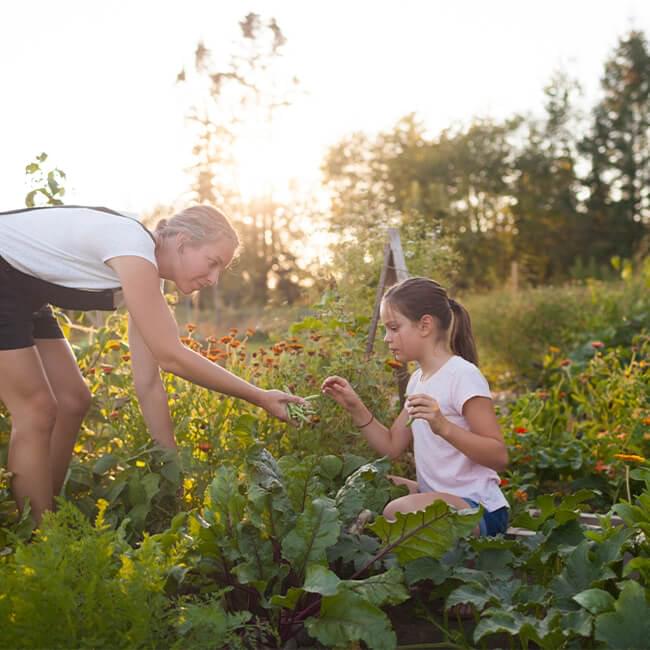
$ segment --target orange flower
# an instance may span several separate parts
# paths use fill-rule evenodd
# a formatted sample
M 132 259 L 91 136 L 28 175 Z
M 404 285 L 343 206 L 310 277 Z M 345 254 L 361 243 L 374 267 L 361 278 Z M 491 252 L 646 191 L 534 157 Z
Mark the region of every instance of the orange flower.
M 305 346 L 299 343 L 292 343 L 287 346 L 292 350 L 298 351 L 303 349 L 304 347 Z
M 187 336 L 183 336 L 179 338 L 184 345 L 190 345 L 192 342 L 193 344 L 193 339 L 191 337 Z
M 403 367 L 403 363 L 395 359 L 388 359 L 387 358 L 386 363 L 389 367 L 396 369 L 401 368 Z
M 109 416 L 111 419 L 115 419 L 119 417 L 119 413 L 117 410 L 113 410 L 109 415 Z
M 650 426 L 650 417 L 647 417 L 643 419 L 643 424 L 646 426 Z
M 121 358 L 123 361 L 127 362 L 130 360 L 131 356 L 131 355 L 127 353 L 127 354 L 122 355 Z
M 500 481 L 500 486 L 505 487 L 509 485 L 510 481 L 506 478 L 501 478 Z
M 567 358 L 565 359 L 564 359 L 560 362 L 560 366 L 565 367 L 570 366 L 571 364 L 571 360 Z
M 524 455 L 526 456 L 522 456 L 521 461 L 525 463 L 528 463 L 533 460 L 531 455 Z
M 115 340 L 110 340 L 106 345 L 106 349 L 111 350 L 116 350 L 120 349 L 121 345 L 119 341 Z
M 101 364 L 101 368 L 104 374 L 111 374 L 115 368 L 111 365 L 107 364 Z
M 523 435 L 527 433 L 528 431 L 529 430 L 524 427 L 517 427 L 515 430 L 515 432 L 519 435 Z
M 218 353 L 209 353 L 207 357 L 210 361 L 215 362 L 219 360 L 220 356 Z
M 565 398 L 567 395 L 568 394 L 564 391 L 560 391 L 558 395 L 561 399 Z
M 605 464 L 602 460 L 599 459 L 595 465 L 594 468 L 594 472 L 600 473 L 601 472 L 605 472 L 609 469 L 609 465 Z
M 197 328 L 196 324 L 191 323 L 187 323 L 189 324 L 186 324 L 186 330 L 190 333 L 191 333 L 197 329 Z
M 247 328 L 246 331 L 246 336 L 250 337 L 254 335 L 255 333 L 255 329 L 251 328 Z
M 230 336 L 224 336 L 219 339 L 220 344 L 221 343 L 224 344 L 228 344 L 232 341 L 232 337 Z
M 237 335 L 238 331 L 239 330 L 235 327 L 233 327 L 229 329 L 229 332 L 232 337 L 233 335 L 233 337 Z
M 592 343 L 591 344 L 594 349 L 600 349 L 604 348 L 604 343 L 600 341 L 592 341 Z
M 310 337 L 310 339 L 317 342 L 318 341 L 323 337 L 319 334 L 311 334 Z
M 94 375 L 96 371 L 96 368 L 93 367 L 85 369 L 85 374 L 88 375 Z
M 526 491 L 521 489 L 519 489 L 515 491 L 514 496 L 518 501 L 522 502 L 522 503 L 527 501 L 528 499 L 528 495 Z
M 541 399 L 546 399 L 549 397 L 549 393 L 546 391 L 539 391 L 538 393 L 538 397 Z
M 198 447 L 200 451 L 204 452 L 208 452 L 212 449 L 212 445 L 211 443 L 206 441 L 203 441 L 198 443 Z
M 613 456 L 616 458 L 625 461 L 642 463 L 647 461 L 642 455 L 620 453 Z
M 213 335 L 211 335 L 207 337 L 206 341 L 211 344 L 216 344 L 217 342 L 217 338 Z
M 236 348 L 240 346 L 242 342 L 236 339 L 233 339 L 230 344 L 232 346 L 230 347 Z

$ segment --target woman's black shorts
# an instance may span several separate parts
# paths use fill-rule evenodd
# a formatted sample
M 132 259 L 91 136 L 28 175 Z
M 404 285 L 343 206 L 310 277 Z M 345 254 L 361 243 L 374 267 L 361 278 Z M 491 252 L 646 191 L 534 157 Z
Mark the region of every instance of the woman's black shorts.
M 17 349 L 34 346 L 34 339 L 57 339 L 65 338 L 49 305 L 54 305 L 63 309 L 87 311 L 88 310 L 115 310 L 115 289 L 85 290 L 60 286 L 22 272 L 10 265 L 4 258 L 0 256 L 0 350 Z
M 33 292 L 21 276 L 0 257 L 0 350 L 9 350 L 30 347 L 34 345 L 34 339 L 60 339 L 64 337 L 56 318 L 44 297 L 37 292 Z

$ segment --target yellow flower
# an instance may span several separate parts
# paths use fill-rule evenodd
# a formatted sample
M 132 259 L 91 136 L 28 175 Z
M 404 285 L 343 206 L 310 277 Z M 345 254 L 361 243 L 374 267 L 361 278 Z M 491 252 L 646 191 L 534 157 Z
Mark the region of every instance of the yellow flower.
M 646 459 L 640 455 L 632 454 L 619 453 L 614 455 L 615 458 L 625 461 L 635 462 L 642 463 L 646 461 Z
M 106 349 L 111 350 L 115 350 L 120 349 L 121 345 L 119 341 L 115 340 L 110 340 L 106 345 Z
M 140 460 L 136 460 L 136 466 L 142 468 L 142 467 L 146 467 L 146 463 L 144 461 Z
M 560 352 L 560 348 L 559 348 L 555 346 L 549 346 L 549 352 L 555 354 Z

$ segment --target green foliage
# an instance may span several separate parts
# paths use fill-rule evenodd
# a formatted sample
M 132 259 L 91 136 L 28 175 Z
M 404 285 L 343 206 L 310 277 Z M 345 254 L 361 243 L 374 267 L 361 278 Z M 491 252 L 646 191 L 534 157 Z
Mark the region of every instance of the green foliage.
M 63 204 L 62 198 L 65 193 L 65 189 L 62 184 L 66 177 L 66 175 L 61 169 L 55 168 L 48 171 L 45 163 L 48 157 L 47 153 L 42 153 L 36 157 L 34 161 L 28 164 L 25 169 L 26 174 L 30 177 L 30 183 L 32 188 L 25 197 L 25 203 L 27 207 L 34 207 L 38 205 L 59 205 Z
M 164 643 L 169 631 L 167 618 L 170 604 L 163 591 L 167 568 L 173 556 L 165 557 L 157 543 L 149 538 L 135 551 L 126 543 L 122 530 L 115 531 L 108 528 L 100 515 L 95 528 L 72 504 L 61 502 L 59 512 L 45 515 L 41 528 L 32 543 L 18 543 L 13 554 L 5 558 L 0 566 L 3 594 L 0 598 L 0 643 L 1 647 L 24 648 L 42 647 L 55 648 L 83 647 L 107 648 L 155 647 Z

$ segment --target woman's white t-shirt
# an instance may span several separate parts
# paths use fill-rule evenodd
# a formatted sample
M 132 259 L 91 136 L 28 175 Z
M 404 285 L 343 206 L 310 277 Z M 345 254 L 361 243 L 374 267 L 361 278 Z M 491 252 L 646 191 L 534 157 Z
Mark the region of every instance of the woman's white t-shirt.
M 62 206 L 5 213 L 0 213 L 0 255 L 13 267 L 32 276 L 65 287 L 88 290 L 114 289 L 120 287 L 119 277 L 105 262 L 112 258 L 122 256 L 135 256 L 145 258 L 157 268 L 155 253 L 155 242 L 134 216 L 126 213 L 114 214 L 87 207 L 66 207 Z
M 444 492 L 471 499 L 483 505 L 488 512 L 509 505 L 499 487 L 499 476 L 495 471 L 473 461 L 441 437 L 435 434 L 425 420 L 415 419 L 411 426 L 414 443 L 414 452 L 418 485 L 421 492 Z M 463 415 L 463 406 L 470 398 L 479 396 L 491 399 L 491 393 L 487 382 L 478 367 L 459 356 L 452 356 L 440 369 L 423 381 L 421 369 L 417 369 L 410 378 L 406 391 L 407 395 L 418 394 L 428 394 L 438 402 L 442 415 L 455 425 L 469 431 L 469 427 Z

